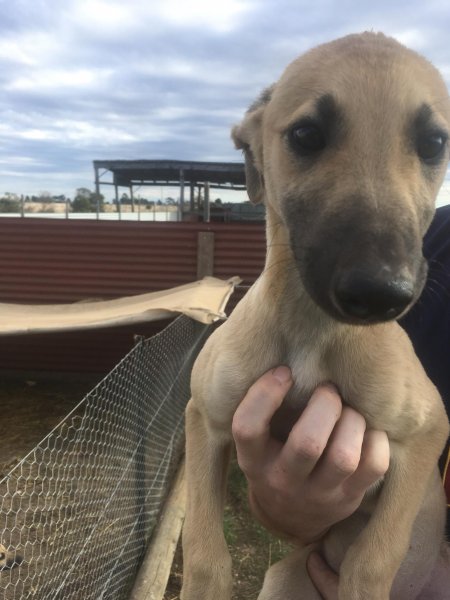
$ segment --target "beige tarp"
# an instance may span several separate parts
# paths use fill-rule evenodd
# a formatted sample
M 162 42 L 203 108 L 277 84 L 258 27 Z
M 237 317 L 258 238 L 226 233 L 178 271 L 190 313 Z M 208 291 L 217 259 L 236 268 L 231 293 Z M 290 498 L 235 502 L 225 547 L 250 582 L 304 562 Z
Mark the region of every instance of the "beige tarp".
M 86 301 L 70 304 L 48 305 L 25 305 L 0 303 L 0 335 L 5 335 L 65 331 L 79 329 L 88 329 L 145 322 L 171 317 L 181 313 L 206 324 L 225 318 L 224 308 L 234 288 L 241 281 L 237 276 L 225 281 L 210 277 L 206 277 L 200 281 L 163 291 L 104 301 Z

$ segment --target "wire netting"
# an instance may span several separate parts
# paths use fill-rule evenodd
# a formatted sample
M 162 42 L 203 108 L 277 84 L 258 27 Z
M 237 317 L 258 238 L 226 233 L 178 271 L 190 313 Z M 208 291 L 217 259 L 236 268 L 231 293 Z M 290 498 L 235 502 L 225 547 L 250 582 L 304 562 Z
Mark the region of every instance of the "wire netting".
M 211 328 L 181 315 L 159 334 L 147 340 L 140 339 L 132 351 L 79 403 L 75 409 L 0 482 L 0 541 L 5 547 L 17 548 L 23 559 L 20 565 L 0 572 L 0 598 L 7 600 L 119 600 L 127 598 L 183 450 L 184 436 L 184 410 L 188 400 L 191 367 Z

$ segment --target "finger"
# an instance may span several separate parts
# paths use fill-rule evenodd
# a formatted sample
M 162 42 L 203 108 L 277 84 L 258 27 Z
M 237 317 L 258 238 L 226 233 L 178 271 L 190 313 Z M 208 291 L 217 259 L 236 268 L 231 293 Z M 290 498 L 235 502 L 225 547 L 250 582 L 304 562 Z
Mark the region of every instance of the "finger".
M 293 427 L 279 457 L 279 468 L 290 476 L 305 478 L 311 473 L 324 452 L 330 437 L 342 411 L 342 403 L 337 391 L 332 385 L 323 385 L 316 389 L 299 419 Z
M 359 465 L 355 472 L 344 482 L 344 488 L 348 495 L 360 496 L 364 494 L 371 485 L 384 476 L 389 467 L 390 453 L 389 443 L 387 435 L 384 431 L 371 430 L 367 430 L 364 437 Z
M 360 462 L 366 427 L 366 423 L 364 417 L 352 408 L 345 406 L 342 410 L 341 416 L 334 429 L 326 449 L 321 460 L 313 474 L 314 480 L 324 491 L 333 489 L 340 485 L 357 470 Z
M 270 421 L 292 385 L 291 373 L 288 367 L 282 366 L 268 372 L 258 379 L 249 390 L 237 409 L 233 418 L 232 427 L 232 433 L 235 440 L 239 465 L 244 472 L 248 475 L 264 461 L 268 446 L 271 440 L 270 435 Z
M 338 588 L 339 580 L 337 575 L 326 563 L 317 552 L 312 552 L 309 556 L 307 562 L 307 567 L 308 573 L 314 585 L 324 600 L 338 600 Z

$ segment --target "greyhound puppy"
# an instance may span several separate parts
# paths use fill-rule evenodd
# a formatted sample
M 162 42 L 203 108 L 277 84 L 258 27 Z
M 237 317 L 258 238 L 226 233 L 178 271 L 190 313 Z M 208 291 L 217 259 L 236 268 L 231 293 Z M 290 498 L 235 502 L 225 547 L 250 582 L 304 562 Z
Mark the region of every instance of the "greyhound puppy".
M 340 39 L 313 49 L 289 65 L 279 81 L 250 108 L 241 124 L 233 129 L 234 144 L 244 150 L 248 193 L 253 202 L 265 202 L 267 213 L 267 257 L 264 272 L 227 320 L 209 339 L 192 370 L 192 395 L 186 414 L 187 511 L 183 535 L 185 572 L 182 600 L 229 600 L 231 596 L 231 563 L 221 527 L 233 414 L 251 384 L 269 368 L 285 363 L 290 366 L 295 384 L 272 423 L 274 436 L 284 440 L 316 387 L 326 381 L 336 385 L 345 403 L 361 412 L 370 428 L 387 431 L 391 456 L 389 469 L 384 479 L 371 487 L 357 513 L 331 529 L 317 545 L 328 562 L 340 575 L 339 600 L 411 600 L 419 594 L 437 559 L 443 539 L 445 500 L 436 465 L 450 429 L 441 398 L 416 357 L 409 339 L 396 320 L 406 312 L 420 296 L 428 271 L 422 252 L 422 239 L 433 217 L 435 199 L 445 173 L 449 156 L 450 100 L 441 76 L 428 61 L 382 34 L 366 33 Z M 319 600 L 304 566 L 311 547 L 298 549 L 268 570 L 259 600 Z

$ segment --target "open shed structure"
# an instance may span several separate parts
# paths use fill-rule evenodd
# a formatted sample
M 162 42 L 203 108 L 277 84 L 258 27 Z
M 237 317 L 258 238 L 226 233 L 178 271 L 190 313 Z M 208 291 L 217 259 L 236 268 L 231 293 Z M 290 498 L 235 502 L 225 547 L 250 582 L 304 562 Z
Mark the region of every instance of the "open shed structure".
M 95 160 L 94 165 L 96 193 L 100 194 L 102 185 L 109 185 L 114 186 L 116 203 L 119 210 L 119 187 L 126 187 L 129 191 L 132 205 L 134 209 L 134 187 L 139 186 L 155 186 L 180 187 L 180 208 L 182 214 L 187 211 L 191 213 L 197 213 L 202 209 L 204 221 L 209 222 L 209 189 L 245 190 L 245 169 L 243 163 L 229 163 L 207 162 L 172 160 Z M 201 207 L 196 204 L 195 189 L 204 191 L 204 200 Z M 189 200 L 187 200 L 186 188 L 189 190 Z

